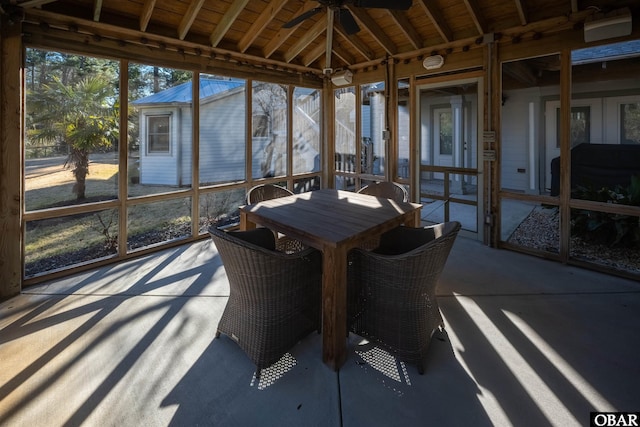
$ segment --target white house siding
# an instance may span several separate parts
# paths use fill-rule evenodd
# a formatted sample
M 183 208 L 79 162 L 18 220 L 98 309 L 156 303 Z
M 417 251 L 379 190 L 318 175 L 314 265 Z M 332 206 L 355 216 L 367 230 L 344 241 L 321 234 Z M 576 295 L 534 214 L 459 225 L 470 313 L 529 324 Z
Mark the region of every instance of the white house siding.
M 386 126 L 385 119 L 385 100 L 384 93 L 373 93 L 370 99 L 370 122 L 369 126 L 370 130 L 368 136 L 370 136 L 373 144 L 374 153 L 379 158 L 374 160 L 374 166 L 373 173 L 377 175 L 383 175 L 385 172 L 386 163 L 385 148 L 385 143 L 383 139 L 383 132 Z
M 178 142 L 179 140 L 179 108 L 175 107 L 164 106 L 160 108 L 148 108 L 142 111 L 140 115 L 140 129 L 141 133 L 140 146 L 140 184 L 168 185 L 173 186 L 178 185 L 178 153 L 180 149 Z M 157 115 L 170 115 L 170 153 L 148 153 L 148 149 L 146 137 L 147 133 L 147 117 Z
M 613 98 L 605 98 L 603 104 L 603 114 L 607 117 L 615 118 L 615 123 L 621 123 L 621 104 L 635 103 L 640 102 L 640 94 L 635 95 L 621 96 Z M 603 132 L 604 138 L 604 143 L 621 143 L 621 138 L 622 138 L 620 126 L 607 126 Z M 640 83 L 636 82 L 636 90 L 640 89 Z
M 400 105 L 398 108 L 398 127 L 397 131 L 398 149 L 398 175 L 403 178 L 409 178 L 410 134 L 410 113 L 407 101 L 407 105 Z
M 136 101 L 140 109 L 140 182 L 144 184 L 157 185 L 188 186 L 192 185 L 193 141 L 193 114 L 190 82 L 181 85 Z M 200 183 L 204 184 L 245 179 L 245 89 L 242 83 L 226 81 L 221 83 L 201 81 L 200 128 Z M 148 153 L 147 142 L 146 116 L 170 114 L 170 153 Z
M 530 193 L 544 193 L 551 185 L 551 160 L 560 155 L 557 140 L 557 110 L 560 106 L 559 97 L 559 85 L 540 88 L 505 91 L 506 102 L 502 109 L 501 150 L 501 188 Z M 620 103 L 640 102 L 639 86 L 637 81 L 627 81 L 607 81 L 585 84 L 574 84 L 572 88 L 572 106 L 590 106 L 590 144 L 620 144 Z M 534 158 L 531 160 L 528 140 L 530 136 L 529 103 L 533 103 L 533 112 Z M 518 172 L 519 167 L 525 169 L 525 173 Z M 537 174 L 531 179 L 530 173 Z M 532 181 L 536 186 L 531 186 Z
M 141 107 L 141 153 L 141 183 L 183 186 L 191 185 L 193 149 L 193 119 L 191 102 L 186 102 L 170 104 L 162 103 L 155 106 L 150 101 Z M 246 137 L 246 99 L 244 86 L 238 86 L 201 99 L 200 112 L 200 173 L 199 180 L 202 185 L 245 179 Z M 275 158 L 271 158 L 269 164 L 263 165 L 270 151 L 271 137 L 253 139 L 254 163 L 253 178 L 265 176 L 264 167 L 276 175 L 284 174 L 286 170 L 286 133 L 287 125 L 286 108 L 274 112 L 275 142 L 277 146 Z M 319 138 L 319 125 L 302 109 L 293 111 L 299 119 L 294 130 L 295 156 L 299 173 L 319 170 L 319 151 L 305 141 L 307 136 L 317 147 Z M 171 152 L 167 154 L 158 154 L 148 155 L 146 151 L 146 138 L 145 117 L 150 115 L 171 113 Z
M 505 102 L 502 109 L 501 154 L 501 187 L 505 189 L 526 192 L 537 192 L 538 181 L 536 177 L 538 173 L 538 163 L 534 161 L 534 167 L 529 161 L 531 131 L 535 137 L 536 147 L 540 132 L 539 122 L 540 110 L 540 91 L 535 88 L 523 90 L 504 92 Z M 536 188 L 530 189 L 531 174 L 535 175 L 533 179 Z M 533 106 L 533 112 L 534 122 L 530 124 L 531 110 Z
M 297 88 L 294 92 L 294 104 L 292 121 L 293 143 L 292 161 L 293 165 L 293 173 L 296 174 L 320 170 L 320 96 L 316 91 L 306 96 L 307 90 Z
M 226 96 L 217 96 L 200 106 L 200 183 L 215 183 L 227 181 L 241 180 L 245 178 L 245 170 L 246 108 L 244 87 L 230 91 Z
M 193 118 L 191 105 L 187 107 L 182 107 L 179 111 L 180 123 L 178 131 L 179 133 L 179 139 L 177 143 L 180 148 L 177 152 L 177 164 L 178 168 L 177 173 L 179 180 L 177 184 L 179 186 L 191 186 L 192 182 L 192 177 L 193 139 Z
M 282 106 L 273 106 L 272 111 L 264 112 L 269 114 L 271 120 L 269 134 L 266 136 L 252 137 L 252 177 L 257 178 L 283 176 L 287 174 L 288 161 L 287 157 L 288 129 L 288 122 L 287 109 Z M 254 101 L 253 111 L 263 111 Z
M 634 80 L 608 81 L 586 84 L 575 84 L 572 88 L 574 93 L 574 97 L 579 96 L 579 99 L 573 100 L 572 105 L 591 105 L 596 107 L 595 115 L 592 106 L 591 119 L 592 123 L 591 134 L 591 143 L 606 144 L 620 144 L 620 103 L 640 102 L 640 80 Z M 628 94 L 636 92 L 634 96 Z

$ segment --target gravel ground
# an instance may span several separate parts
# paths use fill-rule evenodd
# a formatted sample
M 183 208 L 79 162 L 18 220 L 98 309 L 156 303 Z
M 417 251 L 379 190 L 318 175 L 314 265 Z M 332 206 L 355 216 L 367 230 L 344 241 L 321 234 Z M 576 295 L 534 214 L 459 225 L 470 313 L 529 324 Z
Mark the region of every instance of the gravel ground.
M 559 253 L 559 213 L 557 208 L 536 207 L 516 229 L 509 238 L 508 242 L 513 244 L 554 253 Z M 640 275 L 640 248 L 618 248 L 589 243 L 577 237 L 572 237 L 570 244 L 570 254 L 572 258 L 618 269 Z

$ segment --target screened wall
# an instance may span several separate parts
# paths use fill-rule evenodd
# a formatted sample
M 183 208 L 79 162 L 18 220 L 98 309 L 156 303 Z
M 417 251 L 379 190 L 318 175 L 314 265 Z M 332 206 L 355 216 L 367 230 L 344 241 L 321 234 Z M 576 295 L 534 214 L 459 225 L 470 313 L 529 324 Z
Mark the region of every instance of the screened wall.
M 76 266 L 96 263 L 164 245 L 174 244 L 206 234 L 209 226 L 232 226 L 239 221 L 238 207 L 244 203 L 246 191 L 259 182 L 276 182 L 298 193 L 319 188 L 322 157 L 321 134 L 321 93 L 319 89 L 216 75 L 195 73 L 191 71 L 40 49 L 26 49 L 26 128 L 24 144 L 24 277 L 33 279 Z

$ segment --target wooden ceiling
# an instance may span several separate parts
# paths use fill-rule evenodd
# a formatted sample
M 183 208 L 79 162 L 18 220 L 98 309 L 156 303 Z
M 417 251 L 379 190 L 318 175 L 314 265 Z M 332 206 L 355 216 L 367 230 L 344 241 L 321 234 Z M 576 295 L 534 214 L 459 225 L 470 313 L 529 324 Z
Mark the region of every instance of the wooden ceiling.
M 413 0 L 408 10 L 362 7 L 371 3 L 359 4 L 356 0 L 270 0 L 0 0 L 3 13 L 22 13 L 27 23 L 89 34 L 95 37 L 112 37 L 126 42 L 153 43 L 169 48 L 232 59 L 302 73 L 323 74 L 329 68 L 335 70 L 347 68 L 354 70 L 378 63 L 390 57 L 400 60 L 425 56 L 435 53 L 446 54 L 455 49 L 468 50 L 482 45 L 488 33 L 498 38 L 535 37 L 542 34 L 581 25 L 586 17 L 597 12 L 605 12 L 629 6 L 637 17 L 639 1 L 630 0 Z M 333 19 L 333 31 L 326 32 L 332 21 L 326 15 L 337 3 L 354 17 L 360 31 L 349 35 L 337 18 Z M 320 5 L 322 10 L 292 28 L 283 28 L 284 23 Z M 377 0 L 378 4 L 394 4 L 394 0 Z M 331 55 L 326 54 L 327 45 L 331 45 Z

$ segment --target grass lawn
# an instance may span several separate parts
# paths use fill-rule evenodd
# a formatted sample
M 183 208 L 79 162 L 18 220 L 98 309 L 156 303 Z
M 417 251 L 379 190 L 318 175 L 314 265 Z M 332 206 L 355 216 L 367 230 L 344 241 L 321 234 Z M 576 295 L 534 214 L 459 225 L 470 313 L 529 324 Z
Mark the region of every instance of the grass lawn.
M 114 208 L 97 212 L 36 221 L 30 221 L 26 224 L 25 247 L 25 269 L 28 275 L 63 267 L 117 253 L 118 213 Z M 169 240 L 190 234 L 191 208 L 190 198 L 179 199 L 134 206 L 127 212 L 129 248 L 134 248 Z M 28 166 L 25 176 L 25 206 L 28 211 L 66 206 L 78 203 L 74 191 L 75 179 L 70 169 L 64 167 L 64 157 L 43 163 Z M 118 199 L 118 167 L 113 158 L 91 162 L 86 183 L 86 199 L 79 203 Z M 176 187 L 162 186 L 147 186 L 139 184 L 129 184 L 129 192 L 131 196 L 173 191 Z

